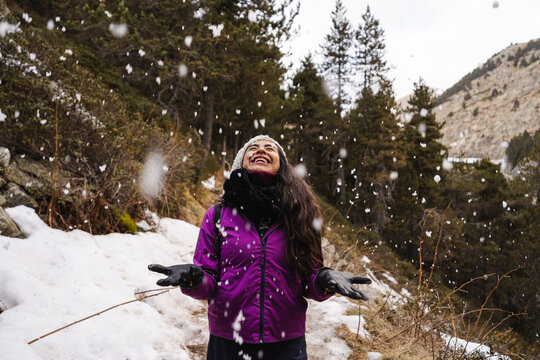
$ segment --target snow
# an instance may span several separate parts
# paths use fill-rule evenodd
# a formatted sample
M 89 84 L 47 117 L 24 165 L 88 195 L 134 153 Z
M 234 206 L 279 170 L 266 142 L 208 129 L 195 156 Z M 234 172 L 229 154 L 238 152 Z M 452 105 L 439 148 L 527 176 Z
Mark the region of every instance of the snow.
M 469 342 L 463 339 L 458 338 L 445 334 L 441 334 L 441 335 L 447 346 L 451 349 L 459 350 L 464 348 L 467 354 L 472 354 L 477 353 L 485 356 L 486 360 L 511 360 L 510 357 L 498 354 L 491 351 L 490 347 L 480 344 L 472 342 Z
M 11 24 L 5 21 L 1 21 L 3 22 L 0 22 L 0 37 L 5 37 L 5 35 L 17 31 L 19 24 Z
M 365 355 L 367 355 L 367 360 L 379 360 L 383 359 L 383 355 L 381 353 L 375 352 L 369 352 Z
M 161 219 L 147 210 L 148 220 L 140 223 L 148 229 L 153 224 L 154 232 L 139 233 L 134 235 L 124 234 L 93 235 L 79 230 L 67 232 L 49 228 L 32 209 L 22 206 L 6 209 L 27 239 L 0 237 L 0 305 L 4 311 L 0 317 L 0 346 L 3 360 L 22 359 L 35 360 L 64 358 L 83 359 L 167 359 L 176 360 L 201 359 L 202 355 L 190 352 L 187 346 L 205 347 L 208 336 L 206 302 L 193 299 L 174 289 L 164 294 L 118 307 L 41 339 L 30 345 L 30 341 L 56 329 L 120 303 L 136 299 L 136 292 L 158 288 L 155 284 L 160 275 L 147 271 L 147 264 L 154 263 L 168 264 L 191 263 L 199 228 L 182 221 L 166 218 Z M 346 359 L 351 353 L 344 340 L 335 335 L 334 328 L 344 324 L 353 332 L 357 331 L 359 315 L 346 315 L 347 309 L 357 306 L 344 297 L 336 296 L 324 302 L 309 301 L 307 341 L 310 359 Z M 361 317 L 360 336 L 368 337 L 364 321 Z
M 204 181 L 202 181 L 202 184 L 205 188 L 210 190 L 215 188 L 215 176 L 211 176 L 211 177 Z
M 0 319 L 0 346 L 3 350 L 3 359 L 42 359 L 65 358 L 90 359 L 190 359 L 189 354 L 179 344 L 196 344 L 206 340 L 207 334 L 203 303 L 184 296 L 177 290 L 140 302 L 136 302 L 110 311 L 66 329 L 28 345 L 31 340 L 69 323 L 119 303 L 135 299 L 133 292 L 156 288 L 154 284 L 158 277 L 145 269 L 149 263 L 160 262 L 167 264 L 190 262 L 198 228 L 178 220 L 162 219 L 156 232 L 137 235 L 112 234 L 103 236 L 94 236 L 78 230 L 67 232 L 51 229 L 29 208 L 21 206 L 6 210 L 18 225 L 27 239 L 0 237 L 0 297 L 6 308 Z
M 188 71 L 187 66 L 184 64 L 180 64 L 178 68 L 178 72 L 179 76 L 183 78 L 184 77 L 187 75 Z
M 109 26 L 109 30 L 113 36 L 117 38 L 121 38 L 124 37 L 127 33 L 128 29 L 126 24 L 125 23 L 119 24 L 111 23 Z

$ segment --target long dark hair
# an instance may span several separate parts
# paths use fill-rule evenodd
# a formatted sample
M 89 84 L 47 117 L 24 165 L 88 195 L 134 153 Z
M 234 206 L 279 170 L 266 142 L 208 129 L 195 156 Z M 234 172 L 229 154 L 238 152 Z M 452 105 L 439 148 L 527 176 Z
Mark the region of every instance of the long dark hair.
M 278 173 L 281 178 L 281 205 L 283 220 L 288 236 L 287 251 L 287 258 L 289 262 L 295 266 L 302 279 L 306 279 L 319 268 L 323 266 L 323 258 L 321 242 L 323 234 L 322 215 L 322 211 L 311 187 L 300 177 L 295 172 L 293 168 L 289 165 L 283 152 L 279 148 L 280 166 Z

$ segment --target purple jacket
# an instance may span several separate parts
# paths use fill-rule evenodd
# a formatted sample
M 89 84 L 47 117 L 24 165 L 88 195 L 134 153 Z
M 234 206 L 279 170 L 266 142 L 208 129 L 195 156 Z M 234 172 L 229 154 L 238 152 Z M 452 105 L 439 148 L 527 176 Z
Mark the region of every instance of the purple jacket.
M 200 285 L 191 289 L 182 289 L 183 293 L 197 299 L 209 299 L 208 313 L 210 333 L 216 336 L 247 343 L 266 343 L 292 339 L 304 335 L 307 305 L 306 297 L 322 302 L 331 296 L 325 295 L 315 286 L 316 273 L 312 274 L 307 282 L 303 282 L 297 272 L 287 264 L 285 253 L 287 240 L 285 228 L 274 222 L 261 240 L 255 226 L 244 214 L 224 205 L 221 215 L 222 228 L 221 261 L 218 267 L 219 247 L 215 236 L 214 215 L 214 207 L 210 208 L 203 219 L 194 256 L 194 263 L 205 271 L 205 277 Z

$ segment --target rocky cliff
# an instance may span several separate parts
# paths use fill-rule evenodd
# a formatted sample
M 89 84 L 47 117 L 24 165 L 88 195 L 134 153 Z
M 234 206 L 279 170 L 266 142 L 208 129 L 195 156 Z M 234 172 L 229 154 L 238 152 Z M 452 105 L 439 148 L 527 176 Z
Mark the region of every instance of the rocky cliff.
M 526 131 L 532 133 L 540 128 L 540 39 L 527 43 L 512 45 L 491 57 L 487 62 L 467 75 L 452 87 L 445 91 L 439 98 L 439 105 L 435 110 L 438 121 L 444 122 L 442 142 L 449 148 L 449 156 L 455 157 L 459 156 L 489 158 L 493 160 L 505 158 L 505 150 L 511 138 Z

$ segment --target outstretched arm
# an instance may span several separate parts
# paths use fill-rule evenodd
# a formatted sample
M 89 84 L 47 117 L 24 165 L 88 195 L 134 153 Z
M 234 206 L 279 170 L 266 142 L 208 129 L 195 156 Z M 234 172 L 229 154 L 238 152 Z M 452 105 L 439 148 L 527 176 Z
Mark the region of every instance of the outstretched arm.
M 216 287 L 218 275 L 218 256 L 219 250 L 216 237 L 213 220 L 214 216 L 214 206 L 207 211 L 204 217 L 199 234 L 194 256 L 194 264 L 186 264 L 167 267 L 157 264 L 149 265 L 149 270 L 164 274 L 168 276 L 167 278 L 158 280 L 157 284 L 161 286 L 180 286 L 183 293 L 197 299 L 206 300 L 211 298 Z
M 316 280 L 317 286 L 326 294 L 331 294 L 338 293 L 353 299 L 368 300 L 368 297 L 355 287 L 353 284 L 369 284 L 372 282 L 370 278 L 359 276 L 355 276 L 349 273 L 337 271 L 329 268 L 322 268 L 318 273 Z

